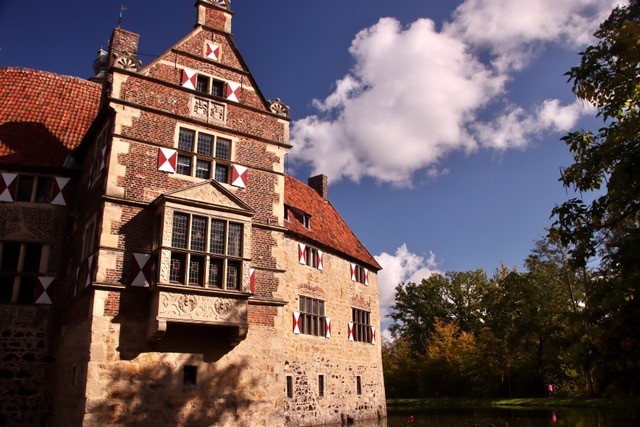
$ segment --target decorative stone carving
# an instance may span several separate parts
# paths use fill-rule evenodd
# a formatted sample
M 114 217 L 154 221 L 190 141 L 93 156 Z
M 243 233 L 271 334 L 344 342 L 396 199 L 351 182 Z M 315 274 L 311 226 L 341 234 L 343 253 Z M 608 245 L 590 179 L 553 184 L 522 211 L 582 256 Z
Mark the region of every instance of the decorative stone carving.
M 218 326 L 226 326 L 235 328 L 238 332 L 232 341 L 236 343 L 243 339 L 248 329 L 248 308 L 247 298 L 241 295 L 236 296 L 184 293 L 160 290 L 152 297 L 151 314 L 149 329 L 149 340 L 159 340 L 166 332 L 166 324 L 173 322 L 184 324 L 192 324 Z
M 127 54 L 126 53 L 121 55 L 116 53 L 115 62 L 115 66 L 129 71 L 138 71 L 141 67 L 141 61 L 136 59 L 135 55 Z
M 221 122 L 225 121 L 226 105 L 210 100 L 196 97 L 192 97 L 192 102 L 191 115 L 208 122 L 212 121 Z
M 278 115 L 283 116 L 288 118 L 290 115 L 290 107 L 285 104 L 278 98 L 273 102 L 270 102 L 270 111 Z

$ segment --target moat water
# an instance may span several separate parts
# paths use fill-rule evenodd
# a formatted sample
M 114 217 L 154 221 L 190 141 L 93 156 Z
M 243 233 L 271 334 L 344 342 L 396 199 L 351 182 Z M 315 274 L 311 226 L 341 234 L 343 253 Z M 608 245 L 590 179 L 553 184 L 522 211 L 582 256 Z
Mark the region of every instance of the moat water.
M 502 408 L 471 407 L 451 409 L 425 408 L 417 410 L 389 410 L 388 419 L 378 420 L 360 421 L 351 425 L 355 427 L 450 427 L 635 427 L 640 426 L 640 410 L 585 409 L 579 408 Z

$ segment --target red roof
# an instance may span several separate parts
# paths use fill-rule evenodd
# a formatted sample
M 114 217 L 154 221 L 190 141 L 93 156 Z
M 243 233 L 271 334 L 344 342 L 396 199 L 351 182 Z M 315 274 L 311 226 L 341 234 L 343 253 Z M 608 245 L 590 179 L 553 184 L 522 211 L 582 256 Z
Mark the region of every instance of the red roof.
M 354 234 L 329 201 L 325 201 L 314 189 L 289 176 L 285 176 L 285 205 L 310 215 L 310 228 L 306 228 L 291 214 L 290 219 L 285 221 L 285 226 L 290 232 L 306 241 L 320 245 L 329 250 L 342 254 L 375 270 L 379 270 L 382 268 Z
M 98 112 L 101 90 L 101 85 L 80 78 L 64 76 L 46 72 L 20 68 L 0 68 L 0 164 L 9 165 L 45 167 L 62 167 L 68 154 L 79 145 Z

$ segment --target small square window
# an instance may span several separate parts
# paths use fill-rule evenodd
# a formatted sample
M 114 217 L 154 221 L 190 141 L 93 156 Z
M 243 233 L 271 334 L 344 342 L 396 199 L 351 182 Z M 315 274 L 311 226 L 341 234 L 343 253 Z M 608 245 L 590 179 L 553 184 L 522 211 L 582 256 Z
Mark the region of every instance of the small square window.
M 215 171 L 215 180 L 222 183 L 228 183 L 228 166 L 226 165 L 216 164 Z
M 187 365 L 183 366 L 183 384 L 186 385 L 196 385 L 197 383 L 197 366 L 190 365 Z
M 218 138 L 216 146 L 216 153 L 215 157 L 220 159 L 227 160 L 231 160 L 231 141 L 223 138 Z
M 197 159 L 196 166 L 196 178 L 210 179 L 210 174 L 211 174 L 210 170 L 211 166 L 210 162 L 203 160 Z
M 178 145 L 178 149 L 189 151 L 193 151 L 195 136 L 195 132 L 191 130 L 185 129 L 180 128 L 179 132 Z
M 34 176 L 24 175 L 20 175 L 18 178 L 18 183 L 16 197 L 16 201 L 25 201 L 30 202 L 32 194 L 35 178 Z
M 199 75 L 197 76 L 196 87 L 196 91 L 200 92 L 207 93 L 208 91 L 209 78 L 205 76 Z
M 293 398 L 293 380 L 292 376 L 288 375 L 287 377 L 286 375 L 286 388 L 287 398 Z
M 176 172 L 180 174 L 187 175 L 191 175 L 191 162 L 192 160 L 190 156 L 188 156 L 178 155 Z
M 202 155 L 211 156 L 212 152 L 213 140 L 213 136 L 211 135 L 200 133 L 198 136 L 198 142 L 197 153 Z
M 324 375 L 319 375 L 318 378 L 318 393 L 319 397 L 324 397 L 325 388 L 324 379 Z
M 213 80 L 212 82 L 211 95 L 221 97 L 225 96 L 224 95 L 224 82 L 216 80 Z

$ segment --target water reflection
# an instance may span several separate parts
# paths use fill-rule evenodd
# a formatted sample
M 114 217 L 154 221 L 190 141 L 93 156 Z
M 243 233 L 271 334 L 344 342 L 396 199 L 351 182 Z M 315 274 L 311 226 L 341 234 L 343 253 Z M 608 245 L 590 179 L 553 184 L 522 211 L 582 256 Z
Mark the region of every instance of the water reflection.
M 640 425 L 640 418 L 637 410 L 587 409 L 573 408 L 510 408 L 470 407 L 468 408 L 435 408 L 405 409 L 401 410 L 390 408 L 388 419 L 359 421 L 352 425 L 356 427 L 416 427 L 420 426 L 439 427 L 635 427 Z

